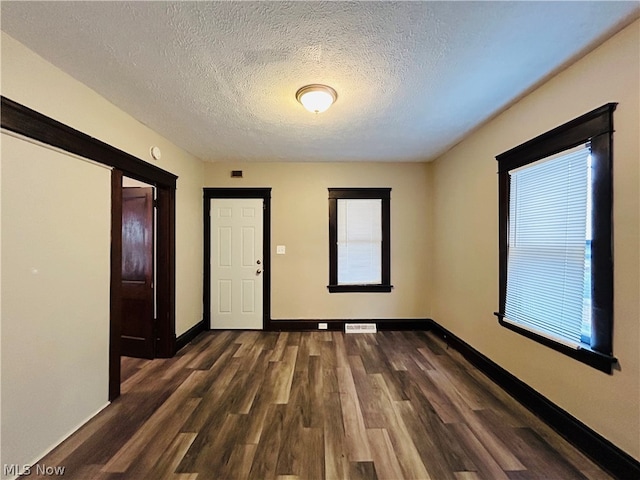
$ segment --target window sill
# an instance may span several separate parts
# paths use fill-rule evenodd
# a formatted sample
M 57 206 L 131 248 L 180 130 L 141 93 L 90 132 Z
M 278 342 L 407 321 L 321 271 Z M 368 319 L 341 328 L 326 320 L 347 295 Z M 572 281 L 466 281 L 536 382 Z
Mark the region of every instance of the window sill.
M 359 292 L 391 292 L 393 285 L 388 285 L 382 284 L 368 285 L 328 285 L 327 287 L 330 293 L 336 293 Z
M 504 315 L 498 312 L 494 313 L 498 318 L 499 323 L 504 327 L 566 355 L 607 374 L 612 374 L 613 366 L 618 361 L 615 357 L 604 354 L 591 349 L 588 345 L 584 344 L 577 348 L 573 348 L 531 331 L 517 326 L 509 322 L 504 321 Z

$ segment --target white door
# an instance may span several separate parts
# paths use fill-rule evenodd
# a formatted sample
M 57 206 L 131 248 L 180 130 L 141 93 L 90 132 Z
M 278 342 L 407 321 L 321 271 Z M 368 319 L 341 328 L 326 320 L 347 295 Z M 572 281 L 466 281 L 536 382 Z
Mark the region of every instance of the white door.
M 211 297 L 211 329 L 263 329 L 263 199 L 211 199 Z

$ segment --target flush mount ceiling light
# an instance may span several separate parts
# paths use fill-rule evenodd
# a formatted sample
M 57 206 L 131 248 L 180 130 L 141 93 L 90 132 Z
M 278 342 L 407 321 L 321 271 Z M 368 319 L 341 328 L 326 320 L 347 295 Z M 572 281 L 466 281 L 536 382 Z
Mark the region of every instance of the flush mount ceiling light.
M 337 100 L 337 94 L 335 90 L 329 86 L 318 84 L 312 84 L 301 87 L 296 93 L 296 99 L 309 111 L 315 113 L 320 113 L 325 111 Z

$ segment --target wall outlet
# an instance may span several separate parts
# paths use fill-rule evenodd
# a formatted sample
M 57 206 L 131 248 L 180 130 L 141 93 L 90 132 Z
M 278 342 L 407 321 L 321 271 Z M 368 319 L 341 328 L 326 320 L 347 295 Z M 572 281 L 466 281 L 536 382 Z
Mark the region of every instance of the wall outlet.
M 326 323 L 319 323 L 318 325 L 318 329 L 325 330 L 328 328 L 328 324 Z
M 285 254 L 286 252 L 286 246 L 282 245 L 277 245 L 276 250 L 276 254 L 281 255 Z

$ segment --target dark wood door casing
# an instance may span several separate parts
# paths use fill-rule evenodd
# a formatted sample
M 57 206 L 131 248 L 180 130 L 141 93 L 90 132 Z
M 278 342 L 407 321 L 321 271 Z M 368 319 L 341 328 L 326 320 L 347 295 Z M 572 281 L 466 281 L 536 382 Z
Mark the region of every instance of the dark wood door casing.
M 156 299 L 156 357 L 167 358 L 173 357 L 176 351 L 175 304 L 175 214 L 175 186 L 170 188 L 156 184 L 157 204 L 156 212 L 157 216 L 157 222 L 156 231 L 157 235 L 156 250 L 156 283 L 155 287 Z
M 271 187 L 263 187 L 249 188 L 205 187 L 203 192 L 204 250 L 203 281 L 203 317 L 205 330 L 211 329 L 211 310 L 212 300 L 210 295 L 211 283 L 211 200 L 215 198 L 256 198 L 263 199 L 263 304 L 263 327 L 266 331 L 271 329 L 271 228 Z
M 111 173 L 111 227 L 110 304 L 109 354 L 109 401 L 113 400 L 120 395 L 121 371 L 121 350 L 122 290 L 121 285 L 122 271 L 121 264 L 113 259 L 122 259 L 122 189 L 123 175 L 121 170 L 114 168 Z

